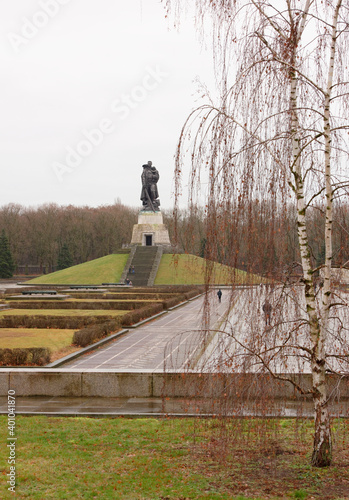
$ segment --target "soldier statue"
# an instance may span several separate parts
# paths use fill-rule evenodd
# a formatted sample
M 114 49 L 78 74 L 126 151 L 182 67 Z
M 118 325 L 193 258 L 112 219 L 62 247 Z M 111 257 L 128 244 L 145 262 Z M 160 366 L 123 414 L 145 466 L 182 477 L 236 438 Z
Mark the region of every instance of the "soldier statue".
M 143 204 L 143 211 L 152 211 L 154 212 L 159 210 L 160 202 L 158 198 L 158 194 L 157 183 L 159 179 L 159 173 L 157 169 L 153 166 L 151 161 L 148 161 L 148 163 L 142 166 L 143 170 L 141 177 L 142 183 L 142 189 L 140 198 Z

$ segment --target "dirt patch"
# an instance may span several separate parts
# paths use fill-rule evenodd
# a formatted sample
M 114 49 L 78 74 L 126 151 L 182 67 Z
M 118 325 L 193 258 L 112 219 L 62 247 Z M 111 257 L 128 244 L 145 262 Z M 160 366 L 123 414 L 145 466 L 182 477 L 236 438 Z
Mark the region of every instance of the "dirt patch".
M 57 361 L 58 360 L 66 356 L 75 352 L 79 351 L 81 348 L 74 346 L 68 346 L 68 347 L 58 350 L 60 351 L 55 351 L 51 356 L 51 362 Z
M 256 436 L 252 433 L 249 441 L 248 437 L 227 443 L 225 439 L 212 437 L 208 442 L 193 446 L 191 460 L 195 465 L 197 472 L 203 474 L 210 479 L 210 484 L 214 489 L 218 484 L 225 489 L 226 493 L 234 498 L 240 495 L 248 498 L 269 499 L 278 500 L 296 498 L 305 499 L 340 500 L 349 499 L 349 448 L 347 443 L 337 443 L 334 449 L 334 458 L 332 466 L 324 469 L 315 468 L 310 465 L 312 438 L 311 431 L 305 435 L 295 435 L 286 440 L 280 437 L 280 441 L 273 439 L 256 440 Z

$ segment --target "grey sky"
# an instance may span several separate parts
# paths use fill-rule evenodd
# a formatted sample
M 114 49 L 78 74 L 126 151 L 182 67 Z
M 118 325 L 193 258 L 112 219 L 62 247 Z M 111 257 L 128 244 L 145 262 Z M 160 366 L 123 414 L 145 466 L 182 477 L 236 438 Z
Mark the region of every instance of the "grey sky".
M 95 206 L 112 203 L 118 198 L 127 205 L 139 206 L 141 165 L 151 159 L 160 172 L 159 190 L 162 208 L 172 208 L 174 154 L 181 127 L 189 112 L 197 103 L 195 77 L 207 82 L 211 74 L 211 55 L 202 50 L 196 37 L 192 18 L 183 23 L 179 32 L 169 28 L 162 4 L 156 0 L 17 0 L 2 6 L 2 24 L 0 34 L 0 55 L 1 67 L 0 94 L 1 98 L 0 151 L 2 170 L 0 206 L 11 202 L 34 206 L 46 202 Z

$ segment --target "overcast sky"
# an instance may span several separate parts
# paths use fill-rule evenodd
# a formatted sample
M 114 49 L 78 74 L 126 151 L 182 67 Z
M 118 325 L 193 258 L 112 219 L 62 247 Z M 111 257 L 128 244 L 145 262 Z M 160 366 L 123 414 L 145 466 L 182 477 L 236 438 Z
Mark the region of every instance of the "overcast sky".
M 0 51 L 1 69 L 0 87 L 1 105 L 1 205 L 13 202 L 27 206 L 53 202 L 64 205 L 68 204 L 96 206 L 113 203 L 119 198 L 125 205 L 141 207 L 140 199 L 142 164 L 151 159 L 161 174 L 158 186 L 162 208 L 171 208 L 173 204 L 173 184 L 174 154 L 181 127 L 190 110 L 198 104 L 196 77 L 208 82 L 212 74 L 211 54 L 203 49 L 196 37 L 193 20 L 189 17 L 177 32 L 166 18 L 163 5 L 157 0 L 17 0 L 13 2 L 3 2 Z

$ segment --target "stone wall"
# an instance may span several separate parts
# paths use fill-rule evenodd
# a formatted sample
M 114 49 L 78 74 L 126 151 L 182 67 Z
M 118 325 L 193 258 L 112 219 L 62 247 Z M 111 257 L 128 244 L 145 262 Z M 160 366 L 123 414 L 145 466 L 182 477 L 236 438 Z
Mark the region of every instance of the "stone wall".
M 124 371 L 106 370 L 102 371 L 70 369 L 54 369 L 0 368 L 0 396 L 7 396 L 9 389 L 15 390 L 16 396 L 44 396 L 87 397 L 185 397 L 219 398 L 223 395 L 230 399 L 249 400 L 262 398 L 277 399 L 294 399 L 300 397 L 290 383 L 277 381 L 267 374 L 228 374 L 184 372 L 165 373 L 161 371 Z M 341 379 L 331 375 L 328 379 L 330 392 L 334 389 L 337 397 L 349 399 L 349 377 Z M 307 388 L 311 388 L 311 374 L 293 374 L 294 380 Z

